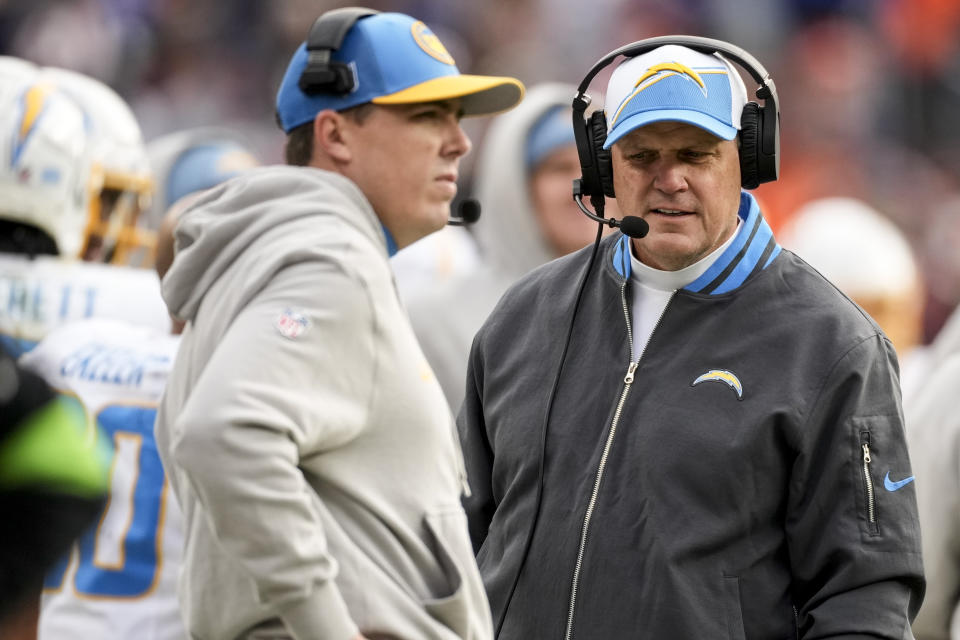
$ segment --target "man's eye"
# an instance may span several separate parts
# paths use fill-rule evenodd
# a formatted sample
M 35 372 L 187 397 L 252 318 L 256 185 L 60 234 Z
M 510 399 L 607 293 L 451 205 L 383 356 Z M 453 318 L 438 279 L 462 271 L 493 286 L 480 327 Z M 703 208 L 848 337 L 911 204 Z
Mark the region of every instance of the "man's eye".
M 681 155 L 686 159 L 692 161 L 701 161 L 709 157 L 711 154 L 706 152 L 691 150 L 687 150 Z

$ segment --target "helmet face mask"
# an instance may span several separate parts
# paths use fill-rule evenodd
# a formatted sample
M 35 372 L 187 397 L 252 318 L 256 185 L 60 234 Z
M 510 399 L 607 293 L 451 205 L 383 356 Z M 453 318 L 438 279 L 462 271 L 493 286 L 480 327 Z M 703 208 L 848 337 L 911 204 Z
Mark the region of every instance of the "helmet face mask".
M 149 205 L 149 200 L 144 198 L 143 191 L 130 188 L 120 188 L 103 185 L 91 195 L 89 219 L 86 234 L 86 243 L 82 258 L 87 261 L 147 266 L 153 262 L 156 241 L 152 231 L 138 226 L 138 221 L 145 216 L 145 211 Z
M 90 155 L 93 162 L 91 194 L 89 200 L 84 246 L 80 255 L 86 260 L 151 267 L 154 261 L 156 240 L 153 231 L 138 225 L 138 221 L 149 206 L 153 187 L 153 181 L 146 149 L 139 126 L 126 102 L 108 86 L 90 77 L 68 70 L 56 68 L 41 69 L 42 77 L 70 96 L 84 110 L 90 141 Z

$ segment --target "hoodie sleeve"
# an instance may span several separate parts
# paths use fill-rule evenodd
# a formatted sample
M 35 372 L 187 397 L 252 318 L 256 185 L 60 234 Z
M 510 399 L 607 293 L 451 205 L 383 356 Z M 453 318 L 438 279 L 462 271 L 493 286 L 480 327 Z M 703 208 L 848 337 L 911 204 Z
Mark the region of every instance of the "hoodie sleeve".
M 819 395 L 807 415 L 800 448 L 791 476 L 786 524 L 792 573 L 794 577 L 793 598 L 797 609 L 799 638 L 851 637 L 910 638 L 910 623 L 918 611 L 924 589 L 915 488 L 906 444 L 895 355 L 889 341 L 877 334 L 860 342 L 841 357 L 822 384 Z
M 334 581 L 339 566 L 329 552 L 312 491 L 298 466 L 302 456 L 343 446 L 359 434 L 366 422 L 374 372 L 373 311 L 365 287 L 332 263 L 308 262 L 281 270 L 232 322 L 206 366 L 177 420 L 177 438 L 172 444 L 172 457 L 201 502 L 209 527 L 219 544 L 253 578 L 261 603 L 278 611 L 296 640 L 319 638 L 342 640 L 353 637 L 358 630 Z

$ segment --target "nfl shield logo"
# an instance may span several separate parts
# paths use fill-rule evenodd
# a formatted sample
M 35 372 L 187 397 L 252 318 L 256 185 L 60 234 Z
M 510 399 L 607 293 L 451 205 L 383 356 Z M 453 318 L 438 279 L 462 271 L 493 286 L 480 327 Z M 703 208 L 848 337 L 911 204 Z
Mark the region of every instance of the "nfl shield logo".
M 289 339 L 296 339 L 307 331 L 310 326 L 310 322 L 304 314 L 296 310 L 287 308 L 283 310 L 278 317 L 275 325 L 281 335 Z

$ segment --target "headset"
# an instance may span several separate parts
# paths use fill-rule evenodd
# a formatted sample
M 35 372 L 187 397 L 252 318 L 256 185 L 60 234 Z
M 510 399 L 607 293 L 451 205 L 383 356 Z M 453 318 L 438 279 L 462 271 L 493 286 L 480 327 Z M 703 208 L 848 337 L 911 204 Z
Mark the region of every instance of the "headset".
M 345 37 L 357 20 L 380 12 L 375 10 L 357 7 L 346 7 L 326 12 L 317 18 L 311 28 L 306 43 L 308 59 L 299 79 L 298 86 L 306 94 L 328 93 L 342 95 L 350 93 L 355 88 L 356 82 L 351 65 L 330 60 L 331 54 L 341 46 Z
M 573 128 L 581 166 L 581 178 L 574 181 L 573 195 L 579 206 L 588 216 L 600 220 L 609 226 L 620 226 L 620 221 L 603 219 L 604 197 L 615 197 L 611 152 L 602 148 L 608 131 L 604 110 L 597 110 L 588 119 L 583 114 L 591 102 L 590 96 L 585 93 L 594 77 L 617 57 L 634 57 L 665 45 L 679 45 L 710 55 L 719 53 L 744 68 L 759 85 L 755 96 L 764 103 L 747 102 L 742 110 L 739 137 L 739 153 L 742 188 L 755 189 L 759 184 L 776 180 L 779 174 L 779 113 L 776 87 L 768 72 L 751 54 L 736 46 L 720 40 L 693 36 L 660 36 L 634 42 L 609 53 L 595 64 L 581 82 L 573 101 Z M 598 215 L 594 216 L 582 205 L 582 196 L 588 196 Z M 627 216 L 622 222 L 630 221 L 631 216 Z

